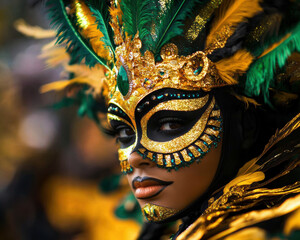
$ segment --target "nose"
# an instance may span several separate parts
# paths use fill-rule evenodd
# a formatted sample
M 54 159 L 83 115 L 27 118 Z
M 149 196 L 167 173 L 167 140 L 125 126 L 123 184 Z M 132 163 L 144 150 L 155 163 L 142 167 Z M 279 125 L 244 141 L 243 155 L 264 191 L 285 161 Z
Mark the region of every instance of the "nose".
M 134 152 L 129 155 L 128 160 L 129 164 L 134 168 L 146 168 L 155 166 L 155 163 L 150 160 L 149 158 L 144 158 L 137 153 L 138 152 Z

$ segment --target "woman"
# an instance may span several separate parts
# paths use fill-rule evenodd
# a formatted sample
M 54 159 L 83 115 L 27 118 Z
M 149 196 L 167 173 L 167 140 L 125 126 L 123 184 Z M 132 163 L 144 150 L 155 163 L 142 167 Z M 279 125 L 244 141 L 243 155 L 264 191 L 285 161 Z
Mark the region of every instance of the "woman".
M 299 115 L 283 127 L 288 120 L 299 112 L 295 106 L 297 97 L 297 71 L 292 70 L 298 64 L 299 55 L 292 54 L 300 50 L 299 5 L 298 1 L 268 1 L 228 0 L 206 1 L 196 0 L 184 1 L 126 0 L 106 2 L 93 0 L 88 1 L 80 0 L 65 1 L 49 0 L 48 5 L 53 24 L 58 30 L 58 42 L 67 45 L 67 53 L 70 57 L 66 70 L 71 73 L 70 80 L 45 85 L 43 91 L 77 86 L 73 100 L 80 104 L 80 113 L 92 117 L 104 130 L 105 120 L 99 118 L 98 112 L 104 110 L 110 129 L 104 131 L 118 135 L 120 170 L 125 174 L 147 221 L 161 223 L 180 219 L 184 222 L 172 239 L 213 239 L 249 236 L 253 239 L 258 236 L 266 237 L 290 233 L 286 228 L 281 229 L 285 220 L 292 214 L 299 213 L 299 178 L 296 173 L 299 160 Z M 284 105 L 283 115 L 268 108 L 267 104 L 278 109 Z M 282 128 L 268 144 L 268 140 L 278 127 Z M 290 229 L 296 228 L 295 220 L 288 220 Z M 279 223 L 280 228 L 268 228 Z

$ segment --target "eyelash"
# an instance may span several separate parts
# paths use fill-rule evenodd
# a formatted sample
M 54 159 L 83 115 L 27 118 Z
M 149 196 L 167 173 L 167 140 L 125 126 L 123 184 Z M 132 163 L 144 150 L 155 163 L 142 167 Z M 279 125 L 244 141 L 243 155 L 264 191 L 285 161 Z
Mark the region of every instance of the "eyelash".
M 159 124 L 162 124 L 172 122 L 172 123 L 175 122 L 183 123 L 185 121 L 179 118 L 170 117 L 166 117 L 166 118 L 159 119 Z
M 115 125 L 117 126 L 113 126 L 114 135 L 116 138 L 116 142 L 122 145 L 122 144 L 124 145 L 128 144 L 131 140 L 133 136 L 131 135 L 126 137 L 122 137 L 120 136 L 120 132 L 125 129 L 129 129 L 134 132 L 130 126 L 129 128 L 129 126 L 122 123 L 118 124 Z

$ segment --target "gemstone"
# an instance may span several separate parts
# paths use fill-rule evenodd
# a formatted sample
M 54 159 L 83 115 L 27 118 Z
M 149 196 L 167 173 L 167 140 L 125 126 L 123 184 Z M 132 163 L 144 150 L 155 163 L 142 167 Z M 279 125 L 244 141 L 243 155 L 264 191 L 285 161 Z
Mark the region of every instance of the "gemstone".
M 120 91 L 123 96 L 126 96 L 129 90 L 129 79 L 126 71 L 124 67 L 122 65 L 119 70 L 119 73 L 117 79 L 117 85 Z
M 194 72 L 194 75 L 197 75 L 202 71 L 203 67 L 202 66 L 198 67 Z

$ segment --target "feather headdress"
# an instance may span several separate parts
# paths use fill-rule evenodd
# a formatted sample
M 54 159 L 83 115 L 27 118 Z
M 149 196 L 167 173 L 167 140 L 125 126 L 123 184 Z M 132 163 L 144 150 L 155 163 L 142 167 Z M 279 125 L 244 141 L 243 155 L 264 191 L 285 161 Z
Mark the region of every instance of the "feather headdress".
M 268 103 L 269 91 L 270 87 L 274 88 L 274 78 L 278 69 L 283 69 L 287 60 L 292 53 L 300 50 L 299 1 L 279 1 L 273 2 L 261 0 L 180 0 L 111 0 L 109 4 L 105 1 L 87 0 L 48 0 L 49 14 L 52 24 L 57 31 L 57 43 L 66 45 L 66 51 L 70 56 L 69 66 L 65 69 L 71 73 L 72 79 L 67 83 L 66 81 L 44 87 L 43 91 L 58 89 L 75 84 L 82 84 L 91 89 L 87 92 L 103 96 L 109 100 L 118 89 L 126 100 L 136 83 L 145 88 L 149 87 L 143 79 L 147 79 L 151 68 L 159 72 L 150 77 L 163 80 L 161 66 L 167 66 L 166 61 L 171 65 L 171 70 L 179 73 L 183 71 L 182 79 L 187 79 L 185 89 L 205 88 L 209 90 L 213 87 L 221 87 L 227 85 L 239 85 L 238 92 L 234 93 L 241 99 L 247 99 L 249 103 L 249 97 L 262 96 Z M 201 75 L 192 63 L 188 61 L 195 61 L 198 65 L 202 61 L 206 62 L 208 67 L 207 74 L 211 74 L 209 82 L 198 83 Z M 98 83 L 92 74 L 86 74 L 83 80 L 82 75 L 76 69 L 81 69 L 85 72 L 104 71 Z M 165 86 L 177 88 L 182 88 L 171 78 Z M 175 71 L 171 61 L 166 59 L 173 59 L 174 64 L 181 67 Z M 82 64 L 89 66 L 91 70 L 83 70 Z M 195 77 L 191 76 L 189 72 L 194 72 Z M 167 58 L 168 50 L 171 55 Z M 91 76 L 89 81 L 87 75 Z

